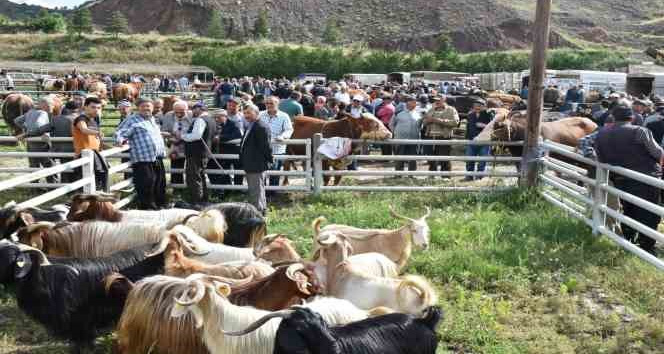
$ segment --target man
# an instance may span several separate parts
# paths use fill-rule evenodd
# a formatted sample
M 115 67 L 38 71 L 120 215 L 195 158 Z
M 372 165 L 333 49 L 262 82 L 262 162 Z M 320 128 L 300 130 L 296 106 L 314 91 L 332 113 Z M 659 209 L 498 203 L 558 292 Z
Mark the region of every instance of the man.
M 73 100 L 78 106 L 79 107 L 84 107 L 84 104 L 87 97 L 87 95 L 85 92 L 77 91 L 73 94 L 72 98 L 72 102 Z M 99 125 L 100 125 L 100 121 L 95 122 Z M 99 119 L 101 118 L 96 118 Z
M 277 109 L 279 100 L 276 96 L 271 96 L 266 99 L 266 111 L 260 112 L 259 119 L 269 127 L 271 136 L 276 142 L 272 148 L 272 155 L 285 155 L 287 146 L 279 143 L 290 138 L 294 131 L 289 115 Z M 280 176 L 270 176 L 269 181 L 269 186 L 279 186 Z M 279 171 L 282 167 L 284 161 L 278 160 L 273 165 L 272 170 Z
M 445 96 L 433 97 L 434 106 L 425 116 L 423 123 L 424 131 L 424 138 L 430 140 L 451 140 L 453 137 L 453 129 L 458 126 L 460 121 L 458 113 L 454 107 L 447 105 Z M 436 156 L 449 156 L 452 147 L 448 145 L 437 145 L 435 146 L 425 146 L 425 154 Z M 439 165 L 442 171 L 451 171 L 451 163 L 448 161 L 429 161 L 429 171 L 438 171 Z
M 326 97 L 322 96 L 317 96 L 316 101 L 314 108 L 314 117 L 322 120 L 326 120 L 326 121 L 331 119 L 334 118 L 334 117 L 331 111 L 327 106 L 327 101 Z
M 159 98 L 153 100 L 153 115 L 156 121 L 160 124 L 165 112 L 162 112 L 164 104 L 164 103 L 163 99 Z
M 166 137 L 170 147 L 169 156 L 171 169 L 185 169 L 185 144 L 181 137 L 187 132 L 193 120 L 192 114 L 188 109 L 188 104 L 184 101 L 177 100 L 173 106 L 173 110 L 165 115 L 161 127 L 162 135 Z M 171 178 L 170 182 L 173 184 L 184 184 L 183 174 L 180 172 L 171 172 Z
M 15 85 L 13 80 L 11 76 L 7 73 L 8 72 L 4 69 L 0 71 L 0 80 L 3 80 L 5 84 L 5 90 L 10 91 L 15 89 Z
M 242 111 L 242 101 L 237 98 L 233 97 L 228 100 L 226 111 L 228 118 L 234 121 L 240 122 L 242 129 L 242 134 L 246 130 L 248 126 L 248 122 L 245 121 Z
M 297 116 L 303 116 L 303 106 L 299 102 L 303 95 L 299 92 L 295 91 L 291 93 L 290 98 L 283 100 L 279 103 L 279 110 L 288 114 L 291 120 Z
M 95 152 L 94 163 L 95 178 L 97 189 L 106 191 L 108 186 L 108 165 L 103 157 L 99 154 L 101 147 L 103 136 L 99 126 L 97 124 L 98 118 L 101 114 L 103 106 L 101 100 L 96 97 L 88 97 L 84 102 L 84 109 L 82 114 L 73 121 L 71 130 L 75 155 L 75 158 L 80 158 L 82 150 L 91 150 Z M 77 169 L 80 178 L 81 169 Z
M 390 129 L 393 133 L 395 139 L 411 139 L 415 140 L 419 139 L 422 121 L 422 116 L 417 107 L 417 100 L 413 97 L 408 97 L 406 100 L 406 109 L 393 118 L 389 125 Z M 398 145 L 396 148 L 396 155 L 417 155 L 418 145 Z M 417 160 L 412 160 L 408 162 L 408 171 L 417 171 Z M 396 171 L 404 171 L 404 161 L 396 161 Z
M 184 142 L 186 165 L 185 175 L 190 204 L 193 203 L 207 202 L 208 198 L 205 174 L 205 167 L 207 163 L 208 149 L 207 141 L 210 135 L 210 130 L 207 122 L 202 114 L 200 104 L 194 106 L 194 114 L 193 119 L 186 132 L 180 137 Z
M 352 117 L 357 119 L 361 118 L 362 114 L 367 113 L 367 112 L 366 108 L 361 104 L 364 102 L 364 97 L 361 95 L 355 95 L 353 97 L 351 105 L 347 107 L 347 111 Z
M 615 126 L 602 128 L 595 141 L 595 149 L 600 162 L 622 167 L 655 177 L 661 177 L 661 163 L 664 155 L 664 151 L 654 139 L 651 132 L 645 128 L 631 124 L 634 114 L 629 107 L 619 106 L 613 110 Z M 655 204 L 659 204 L 661 197 L 660 190 L 651 186 L 624 176 L 612 173 L 611 178 L 616 188 Z M 631 218 L 652 229 L 656 229 L 661 219 L 660 215 L 651 212 L 627 201 L 622 200 L 624 215 Z M 623 237 L 633 243 L 638 244 L 641 248 L 650 253 L 655 254 L 655 240 L 623 223 L 622 225 Z
M 182 75 L 182 77 L 178 80 L 178 84 L 181 92 L 185 92 L 188 90 L 189 86 L 189 80 L 186 75 Z
M 269 126 L 264 122 L 259 119 L 259 112 L 257 107 L 253 105 L 247 105 L 244 110 L 244 115 L 249 125 L 248 129 L 245 133 L 240 148 L 240 161 L 246 174 L 249 196 L 249 202 L 253 205 L 264 215 L 266 215 L 267 209 L 267 205 L 265 193 L 265 173 L 273 162 L 272 148 L 270 147 L 271 135 Z
M 226 108 L 226 105 L 228 101 L 232 98 L 235 93 L 235 89 L 233 85 L 229 82 L 228 78 L 224 78 L 222 84 L 220 85 L 219 86 L 217 90 L 217 95 L 221 98 L 219 99 L 221 104 L 220 108 Z
M 18 136 L 19 139 L 35 137 L 42 137 L 42 142 L 27 142 L 27 152 L 49 152 L 50 148 L 49 137 L 50 139 L 51 124 L 49 114 L 53 109 L 54 101 L 48 96 L 39 100 L 36 106 L 23 115 L 16 118 L 15 124 L 23 129 L 23 133 Z M 53 159 L 46 157 L 28 157 L 30 168 L 49 168 L 55 165 Z M 57 174 L 46 177 L 47 183 L 58 183 Z
M 423 115 L 427 113 L 432 107 L 430 103 L 429 102 L 429 96 L 426 94 L 420 94 L 418 98 L 417 106 L 416 108 L 421 115 Z
M 232 141 L 242 140 L 242 123 L 235 118 L 231 118 L 225 110 L 215 112 L 214 117 L 217 123 L 217 134 L 214 139 L 213 142 L 220 154 L 240 154 L 240 147 L 235 143 L 229 143 Z M 239 159 L 235 160 L 224 159 L 219 161 L 223 170 L 241 170 L 242 168 Z M 213 183 L 223 185 L 231 185 L 231 175 L 218 175 Z M 242 185 L 243 175 L 235 175 L 233 179 L 235 185 Z M 212 176 L 210 176 L 211 181 L 212 183 Z
M 500 107 L 500 102 L 494 99 L 490 99 L 487 105 L 487 109 L 484 109 L 483 104 L 480 102 L 473 103 L 473 110 L 468 116 L 466 128 L 466 140 L 472 140 L 479 135 L 488 124 L 492 121 L 495 116 L 495 111 L 493 110 Z M 474 145 L 468 145 L 466 148 L 466 156 L 478 156 L 480 157 L 489 155 L 490 146 Z M 476 162 L 470 161 L 466 163 L 466 170 L 469 172 L 475 172 L 475 167 L 477 164 L 477 172 L 484 172 L 486 167 L 486 162 Z M 471 181 L 475 179 L 481 180 L 484 176 L 479 176 L 475 178 L 471 176 L 466 176 L 463 181 Z
M 132 111 L 132 106 L 130 102 L 126 100 L 121 100 L 118 104 L 118 110 L 120 117 L 120 122 L 122 122 L 131 115 Z
M 644 113 L 648 104 L 644 101 L 639 99 L 634 101 L 632 106 L 633 114 L 633 120 L 632 124 L 638 126 L 643 126 L 645 121 L 644 117 Z
M 656 142 L 663 144 L 664 142 L 664 104 L 660 104 L 658 107 L 657 105 L 655 114 L 651 115 L 646 119 L 645 126 L 651 131 Z
M 55 138 L 72 138 L 72 126 L 75 118 L 79 115 L 79 111 L 81 108 L 76 101 L 70 101 L 66 103 L 63 111 L 60 115 L 53 118 L 51 124 L 51 136 Z M 74 147 L 72 142 L 52 142 L 51 152 L 60 153 L 74 153 Z M 71 172 L 63 172 L 61 176 L 61 183 L 70 183 L 74 181 L 75 175 Z M 73 158 L 60 157 L 59 160 L 60 164 L 64 164 L 73 160 Z
M 162 160 L 165 154 L 164 143 L 159 128 L 152 115 L 153 107 L 151 100 L 139 99 L 137 103 L 138 113 L 130 117 L 120 130 L 116 131 L 115 140 L 117 146 L 127 143 L 131 146 L 131 161 L 134 174 L 134 182 L 138 196 L 139 209 L 155 210 L 166 206 L 166 183 L 164 166 Z

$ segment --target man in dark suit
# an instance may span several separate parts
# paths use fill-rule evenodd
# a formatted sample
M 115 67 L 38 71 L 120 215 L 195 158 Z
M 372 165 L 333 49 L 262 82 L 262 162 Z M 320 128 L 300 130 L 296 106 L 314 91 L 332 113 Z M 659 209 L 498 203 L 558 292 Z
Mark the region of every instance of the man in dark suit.
M 263 122 L 258 119 L 259 109 L 253 105 L 247 105 L 244 110 L 244 116 L 248 126 L 242 141 L 240 155 L 240 162 L 246 174 L 248 188 L 249 202 L 265 215 L 267 210 L 267 206 L 265 190 L 265 181 L 266 173 L 273 161 L 272 149 L 270 144 L 271 138 L 270 128 Z

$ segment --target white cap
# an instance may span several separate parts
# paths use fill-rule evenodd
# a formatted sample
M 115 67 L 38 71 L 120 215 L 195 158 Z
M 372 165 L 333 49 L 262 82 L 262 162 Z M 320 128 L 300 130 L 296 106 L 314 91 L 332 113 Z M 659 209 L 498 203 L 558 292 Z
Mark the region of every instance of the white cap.
M 358 94 L 359 95 L 354 95 L 352 99 L 354 101 L 358 101 L 362 102 L 364 101 L 364 97 L 363 96 Z

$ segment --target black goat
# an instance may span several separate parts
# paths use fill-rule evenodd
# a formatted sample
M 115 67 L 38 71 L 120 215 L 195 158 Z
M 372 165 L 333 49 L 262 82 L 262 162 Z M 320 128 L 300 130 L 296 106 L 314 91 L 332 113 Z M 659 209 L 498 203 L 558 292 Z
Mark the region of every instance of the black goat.
M 15 203 L 11 202 L 6 204 L 3 208 L 0 209 L 0 239 L 8 238 L 20 228 L 36 222 L 45 221 L 56 223 L 66 220 L 66 216 L 68 212 L 64 207 L 61 209 L 46 210 L 35 208 L 19 208 Z
M 259 327 L 271 318 L 278 317 L 284 317 L 277 330 L 275 342 L 274 354 L 428 354 L 435 354 L 439 340 L 435 331 L 442 317 L 442 310 L 438 307 L 430 307 L 425 310 L 422 318 L 406 314 L 395 313 L 372 318 L 336 327 L 329 327 L 320 315 L 306 308 L 300 308 L 293 310 L 280 311 L 264 317 L 244 331 L 233 333 L 225 333 L 229 335 L 243 335 Z
M 146 258 L 145 254 L 150 250 L 151 245 L 140 248 L 118 252 L 108 257 L 92 259 L 50 258 L 51 265 L 42 265 L 43 257 L 42 252 L 31 250 L 20 252 L 13 263 L 14 271 L 12 279 L 16 285 L 16 294 L 18 305 L 24 312 L 43 325 L 56 337 L 71 340 L 74 345 L 71 350 L 77 353 L 86 348 L 93 346 L 94 340 L 99 332 L 109 329 L 119 318 L 123 310 L 125 297 L 117 297 L 107 294 L 105 287 L 105 278 L 117 271 L 132 281 L 140 280 L 144 277 L 163 273 L 164 263 L 163 253 Z M 0 248 L 0 254 L 15 254 L 15 250 L 5 250 L 8 246 Z M 0 262 L 0 275 L 7 272 L 1 271 L 7 264 L 3 258 Z

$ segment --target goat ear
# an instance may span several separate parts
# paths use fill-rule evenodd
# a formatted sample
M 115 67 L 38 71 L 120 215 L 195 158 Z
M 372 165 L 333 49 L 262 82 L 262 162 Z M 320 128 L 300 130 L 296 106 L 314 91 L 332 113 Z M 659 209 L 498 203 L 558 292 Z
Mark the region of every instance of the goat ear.
M 33 264 L 32 260 L 28 252 L 23 252 L 19 254 L 15 263 L 15 279 L 19 280 L 25 278 L 30 272 L 32 268 Z
M 34 217 L 29 213 L 27 212 L 19 212 L 19 217 L 23 222 L 25 225 L 26 226 L 30 225 L 34 223 L 35 223 Z
M 309 288 L 309 287 L 313 285 L 308 281 L 308 277 L 304 274 L 300 272 L 298 272 L 298 280 L 296 282 L 299 291 L 304 294 L 308 296 L 311 296 L 312 294 Z M 299 275 L 301 275 L 302 279 L 299 279 L 300 277 Z

